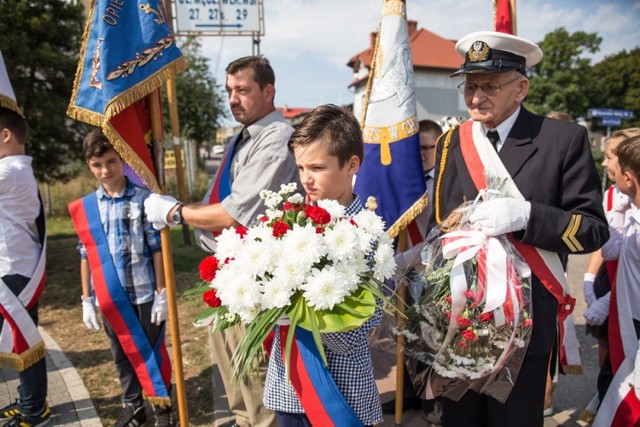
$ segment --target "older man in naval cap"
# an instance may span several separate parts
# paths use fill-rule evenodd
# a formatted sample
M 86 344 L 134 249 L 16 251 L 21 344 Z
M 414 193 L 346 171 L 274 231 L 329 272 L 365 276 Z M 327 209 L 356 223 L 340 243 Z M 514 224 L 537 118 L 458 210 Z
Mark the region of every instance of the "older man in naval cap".
M 562 356 L 562 320 L 572 312 L 574 300 L 569 294 L 561 260 L 569 254 L 589 253 L 599 248 L 608 238 L 607 225 L 601 204 L 601 191 L 586 129 L 578 125 L 533 114 L 522 105 L 529 88 L 526 69 L 540 62 L 543 54 L 537 45 L 519 37 L 495 32 L 484 31 L 470 34 L 457 41 L 456 49 L 465 59 L 460 69 L 450 76 L 463 79 L 458 88 L 463 95 L 471 120 L 441 136 L 437 147 L 434 207 L 430 225 L 438 223 L 465 201 L 472 201 L 486 185 L 487 176 L 502 178 L 507 184 L 503 195 L 480 204 L 469 219 L 488 236 L 508 235 L 532 269 L 532 331 L 530 341 L 519 371 L 512 369 L 510 380 L 515 381 L 510 391 L 498 390 L 468 391 L 458 400 L 444 399 L 444 422 L 446 426 L 539 427 L 543 425 L 543 405 L 549 360 L 552 354 Z

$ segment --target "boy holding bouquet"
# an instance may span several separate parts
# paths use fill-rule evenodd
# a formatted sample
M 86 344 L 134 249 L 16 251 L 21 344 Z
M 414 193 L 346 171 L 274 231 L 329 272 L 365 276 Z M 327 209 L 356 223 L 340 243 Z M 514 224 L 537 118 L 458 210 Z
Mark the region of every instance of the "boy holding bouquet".
M 368 344 L 368 333 L 380 324 L 382 312 L 378 306 L 373 315 L 362 325 L 346 332 L 320 333 L 327 364 L 319 360 L 320 367 L 328 371 L 323 384 L 304 384 L 305 372 L 299 372 L 300 365 L 292 355 L 287 373 L 282 354 L 282 343 L 287 337 L 288 325 L 277 326 L 270 357 L 265 387 L 264 402 L 265 406 L 275 411 L 280 425 L 284 427 L 319 425 L 329 418 L 343 425 L 364 425 L 369 426 L 382 421 L 381 405 L 374 377 L 372 360 Z M 334 200 L 344 206 L 347 216 L 353 216 L 363 209 L 360 199 L 352 191 L 352 180 L 360 166 L 364 153 L 362 135 L 358 122 L 352 114 L 334 105 L 323 105 L 312 111 L 291 136 L 288 147 L 294 154 L 301 181 L 308 198 L 313 203 L 324 199 Z

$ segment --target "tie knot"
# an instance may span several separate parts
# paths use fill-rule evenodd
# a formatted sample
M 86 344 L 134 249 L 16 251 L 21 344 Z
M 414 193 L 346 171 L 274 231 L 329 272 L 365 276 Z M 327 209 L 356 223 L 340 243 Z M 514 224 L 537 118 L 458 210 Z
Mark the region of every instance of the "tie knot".
M 497 150 L 497 144 L 500 139 L 499 137 L 499 133 L 495 130 L 489 130 L 487 133 L 487 137 L 495 149 Z

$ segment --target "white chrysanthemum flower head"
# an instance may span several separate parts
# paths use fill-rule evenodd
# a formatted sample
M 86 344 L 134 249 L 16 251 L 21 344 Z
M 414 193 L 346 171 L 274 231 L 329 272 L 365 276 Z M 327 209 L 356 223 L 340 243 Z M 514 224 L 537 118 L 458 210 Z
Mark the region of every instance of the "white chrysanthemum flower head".
M 340 221 L 331 228 L 325 229 L 324 235 L 324 239 L 327 245 L 327 252 L 328 258 L 334 261 L 350 259 L 355 256 L 354 252 L 358 252 L 357 248 L 355 247 L 357 238 L 357 229 L 347 221 Z
M 326 253 L 326 247 L 321 235 L 316 233 L 315 228 L 309 225 L 304 227 L 294 224 L 292 229 L 287 232 L 282 238 L 281 243 L 284 251 L 298 267 L 301 271 L 309 270 L 313 264 L 319 261 Z
M 326 199 L 322 199 L 317 202 L 318 206 L 324 209 L 330 214 L 331 218 L 331 222 L 334 223 L 345 217 L 345 207 L 336 200 Z
M 304 198 L 300 193 L 296 193 L 288 197 L 287 201 L 294 204 L 300 204 L 304 203 Z
M 350 293 L 346 290 L 345 281 L 341 275 L 340 272 L 331 267 L 326 267 L 320 270 L 314 268 L 307 282 L 301 285 L 301 288 L 304 292 L 304 296 L 307 301 L 308 305 L 313 307 L 318 310 L 329 309 L 333 309 L 334 306 L 343 302 L 345 297 Z
M 273 266 L 272 257 L 273 252 L 270 248 L 274 245 L 272 239 L 266 242 L 249 240 L 237 251 L 234 263 L 240 268 L 241 268 L 250 274 L 256 276 L 263 276 L 265 272 L 269 272 Z
M 257 226 L 251 227 L 247 229 L 247 233 L 245 236 L 245 240 L 250 241 L 260 241 L 267 245 L 270 241 L 274 241 L 275 239 L 272 228 L 264 225 L 264 223 L 259 223 Z
M 272 279 L 263 283 L 264 287 L 263 302 L 262 309 L 266 310 L 274 308 L 282 308 L 290 304 L 290 299 L 293 293 L 293 290 L 289 282 L 286 277 L 276 275 L 272 277 Z
M 236 253 L 243 244 L 243 240 L 241 236 L 237 234 L 235 228 L 228 228 L 221 231 L 220 236 L 215 237 L 216 243 L 216 247 L 215 252 L 218 259 L 222 261 L 226 259 L 230 259 L 235 257 Z
M 358 257 L 354 257 L 346 262 L 339 262 L 333 265 L 333 269 L 336 273 L 336 278 L 337 284 L 343 288 L 343 292 L 350 294 L 358 288 L 360 281 L 358 262 L 357 263 Z M 362 263 L 365 269 L 368 269 L 366 263 Z
M 392 277 L 396 269 L 396 265 L 393 248 L 389 245 L 379 245 L 375 252 L 374 258 L 375 264 L 373 270 L 373 274 L 376 279 L 381 281 Z
M 353 218 L 354 222 L 358 225 L 358 227 L 364 230 L 370 234 L 376 237 L 384 232 L 384 221 L 374 212 L 367 209 L 363 209 L 357 214 Z

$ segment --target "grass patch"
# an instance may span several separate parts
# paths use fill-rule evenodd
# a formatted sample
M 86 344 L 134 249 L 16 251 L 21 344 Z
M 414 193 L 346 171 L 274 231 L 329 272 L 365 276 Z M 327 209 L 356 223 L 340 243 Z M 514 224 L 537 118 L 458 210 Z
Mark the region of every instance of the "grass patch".
M 65 216 L 48 217 L 47 284 L 40 302 L 40 323 L 57 342 L 78 371 L 94 402 L 103 425 L 111 425 L 119 415 L 121 391 L 110 350 L 108 339 L 104 331 L 88 331 L 82 322 L 81 293 L 79 266 L 79 255 L 76 249 L 78 240 L 69 217 Z M 210 354 L 206 329 L 193 327 L 191 323 L 203 307 L 198 297 L 181 297 L 182 292 L 198 283 L 197 265 L 205 254 L 195 246 L 188 246 L 183 243 L 182 230 L 174 229 L 171 233 L 175 272 L 185 387 L 191 426 L 208 426 L 213 424 L 213 397 Z M 171 338 L 168 333 L 166 340 L 172 359 Z

